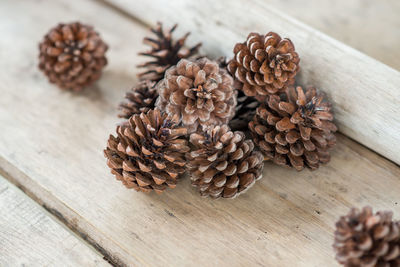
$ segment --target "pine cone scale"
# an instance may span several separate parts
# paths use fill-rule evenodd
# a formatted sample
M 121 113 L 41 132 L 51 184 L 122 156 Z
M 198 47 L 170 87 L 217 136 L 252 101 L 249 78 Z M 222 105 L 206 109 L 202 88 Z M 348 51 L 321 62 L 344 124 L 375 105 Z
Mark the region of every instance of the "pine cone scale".
M 147 56 L 153 58 L 153 59 L 137 66 L 139 67 L 148 69 L 138 75 L 141 80 L 147 80 L 157 82 L 164 78 L 165 72 L 168 68 L 177 64 L 181 59 L 193 57 L 197 53 L 201 45 L 200 43 L 189 49 L 183 47 L 189 34 L 189 32 L 175 42 L 172 37 L 172 34 L 177 27 L 176 23 L 169 31 L 164 32 L 161 23 L 158 22 L 156 27 L 150 30 L 155 34 L 157 38 L 150 38 L 148 37 L 144 38 L 143 42 L 151 47 L 150 51 L 139 53 L 139 55 Z

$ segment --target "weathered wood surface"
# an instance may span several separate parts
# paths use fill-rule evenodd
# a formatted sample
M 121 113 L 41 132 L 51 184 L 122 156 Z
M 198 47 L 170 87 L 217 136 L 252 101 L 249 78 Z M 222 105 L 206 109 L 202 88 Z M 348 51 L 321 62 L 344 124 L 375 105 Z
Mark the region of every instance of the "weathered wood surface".
M 103 257 L 63 226 L 59 224 L 40 206 L 0 175 L 0 266 L 105 266 L 109 266 Z
M 289 37 L 294 43 L 301 59 L 300 65 L 302 69 L 299 82 L 304 85 L 313 85 L 327 93 L 334 105 L 335 117 L 341 132 L 400 165 L 400 139 L 397 133 L 400 132 L 400 92 L 399 88 L 400 80 L 400 73 L 393 69 L 297 21 L 270 8 L 263 0 L 246 0 L 220 1 L 206 0 L 202 1 L 166 0 L 140 1 L 118 0 L 105 0 L 129 12 L 135 17 L 149 24 L 154 24 L 155 19 L 163 21 L 180 23 L 181 31 L 192 31 L 192 41 L 202 41 L 204 50 L 207 54 L 232 56 L 232 50 L 235 43 L 245 39 L 248 33 L 252 31 L 267 32 L 272 30 L 278 32 L 284 37 Z
M 379 1 L 371 0 L 333 0 L 329 1 L 313 0 L 304 1 L 292 0 L 264 0 L 265 3 L 285 14 L 291 16 L 324 33 L 400 71 L 400 38 L 400 21 L 399 17 L 400 5 L 400 1 L 396 0 L 383 0 Z
M 234 200 L 215 201 L 198 197 L 186 178 L 173 190 L 168 190 L 164 195 L 142 194 L 124 188 L 109 172 L 102 154 L 109 133 L 114 131 L 118 103 L 127 88 L 136 82 L 134 65 L 141 60 L 135 55 L 142 49 L 141 40 L 146 32 L 143 26 L 97 2 L 81 1 L 77 4 L 68 0 L 50 1 L 4 1 L 0 3 L 0 30 L 7 38 L 0 38 L 0 80 L 0 126 L 0 170 L 11 181 L 17 184 L 28 194 L 58 217 L 113 262 L 119 265 L 147 266 L 186 265 L 227 266 L 250 265 L 291 266 L 335 266 L 334 256 L 331 248 L 334 222 L 352 206 L 372 205 L 377 209 L 392 209 L 400 217 L 400 170 L 396 165 L 340 134 L 330 163 L 314 172 L 306 170 L 300 173 L 266 163 L 263 179 L 245 194 Z M 36 67 L 37 47 L 36 43 L 54 23 L 77 19 L 94 25 L 111 47 L 108 56 L 110 63 L 100 81 L 81 95 L 61 91 L 49 84 Z M 207 33 L 201 31 L 192 37 Z M 206 43 L 207 49 L 211 49 L 211 43 Z M 39 4 L 47 8 L 36 8 Z

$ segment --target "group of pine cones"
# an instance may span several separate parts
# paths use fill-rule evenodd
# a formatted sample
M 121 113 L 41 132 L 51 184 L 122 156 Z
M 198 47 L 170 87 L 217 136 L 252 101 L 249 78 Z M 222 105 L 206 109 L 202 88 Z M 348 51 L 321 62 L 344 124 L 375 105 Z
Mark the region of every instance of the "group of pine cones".
M 185 42 L 189 33 L 176 40 L 172 36 L 176 25 L 169 30 L 164 30 L 159 22 L 152 31 L 155 36 L 143 39 L 151 50 L 140 54 L 152 59 L 138 67 L 146 69 L 139 74 L 140 82 L 130 90 L 121 104 L 119 117 L 126 119 L 117 129 L 117 136 L 110 136 L 107 147 L 104 152 L 112 173 L 128 187 L 143 192 L 155 191 L 161 192 L 168 187 L 174 187 L 184 172 L 189 170 L 193 183 L 203 196 L 232 198 L 249 188 L 258 179 L 262 177 L 263 160 L 270 160 L 277 164 L 301 170 L 306 167 L 315 169 L 330 159 L 329 149 L 335 145 L 335 126 L 330 104 L 321 92 L 312 87 L 304 88 L 295 85 L 295 78 L 300 69 L 299 65 L 300 59 L 292 42 L 272 32 L 266 34 L 250 33 L 245 41 L 234 46 L 232 59 L 212 60 L 197 53 L 201 44 L 186 49 Z M 91 84 L 100 77 L 103 68 L 107 62 L 105 55 L 108 47 L 92 27 L 76 22 L 68 24 L 59 24 L 48 33 L 40 45 L 39 67 L 53 83 L 66 90 L 79 91 Z
M 128 187 L 147 192 L 154 190 L 161 193 L 167 187 L 174 187 L 183 172 L 188 171 L 195 186 L 202 196 L 233 198 L 242 193 L 262 177 L 263 160 L 271 160 L 277 164 L 301 170 L 305 167 L 315 169 L 330 159 L 329 151 L 335 144 L 335 127 L 330 103 L 325 100 L 322 93 L 311 87 L 306 89 L 295 85 L 295 77 L 299 70 L 299 57 L 292 42 L 272 32 L 264 35 L 251 32 L 245 42 L 235 45 L 233 59 L 221 58 L 215 61 L 198 54 L 200 44 L 188 49 L 184 47 L 188 34 L 175 41 L 172 36 L 176 25 L 166 32 L 160 22 L 152 31 L 156 37 L 143 39 L 152 49 L 142 54 L 153 59 L 139 66 L 146 70 L 139 74 L 140 82 L 127 93 L 125 99 L 120 105 L 120 117 L 128 120 L 117 128 L 117 136 L 110 136 L 105 153 L 111 172 Z
M 336 144 L 335 134 L 336 130 L 330 104 L 324 97 L 323 93 L 312 87 L 306 88 L 296 85 L 295 78 L 300 69 L 299 65 L 300 59 L 291 41 L 272 32 L 266 34 L 250 33 L 245 42 L 236 44 L 233 50 L 234 56 L 230 61 L 223 58 L 214 61 L 198 54 L 200 44 L 188 49 L 184 46 L 189 33 L 175 41 L 172 36 L 176 25 L 167 32 L 163 29 L 160 22 L 152 31 L 155 38 L 145 38 L 144 42 L 151 47 L 150 51 L 139 54 L 153 58 L 140 66 L 146 70 L 139 74 L 140 82 L 128 92 L 120 106 L 119 117 L 126 119 L 116 127 L 116 136 L 110 135 L 104 154 L 112 173 L 127 187 L 138 191 L 162 193 L 166 188 L 174 188 L 184 172 L 189 171 L 193 183 L 202 196 L 230 198 L 238 196 L 262 177 L 263 161 L 270 160 L 277 164 L 301 170 L 305 167 L 315 169 L 330 160 L 329 150 Z M 108 47 L 92 27 L 76 22 L 68 24 L 59 24 L 48 33 L 40 44 L 39 67 L 53 83 L 66 90 L 80 91 L 98 79 L 107 61 L 105 55 Z M 371 207 L 366 207 L 360 211 L 354 208 L 337 222 L 334 247 L 337 260 L 345 266 L 400 266 L 400 222 L 392 220 L 392 212 L 379 212 L 373 215 Z

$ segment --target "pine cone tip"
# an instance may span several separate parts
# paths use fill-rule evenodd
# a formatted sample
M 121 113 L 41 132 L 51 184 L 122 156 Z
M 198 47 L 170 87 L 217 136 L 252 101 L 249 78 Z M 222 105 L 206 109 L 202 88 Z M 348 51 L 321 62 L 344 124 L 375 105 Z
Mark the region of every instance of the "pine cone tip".
M 155 108 L 155 103 L 158 96 L 157 91 L 155 87 L 155 82 L 149 81 L 141 81 L 137 86 L 132 88 L 131 90 L 126 93 L 124 101 L 119 104 L 119 108 L 120 112 L 119 111 L 118 117 L 128 119 L 135 114 L 145 113 L 150 110 Z
M 138 67 L 147 69 L 144 72 L 137 74 L 141 80 L 149 80 L 157 82 L 163 78 L 164 78 L 165 72 L 168 68 L 177 64 L 181 59 L 190 58 L 196 55 L 202 43 L 200 43 L 190 48 L 184 47 L 186 40 L 190 33 L 187 33 L 182 37 L 175 41 L 172 35 L 178 25 L 176 23 L 169 31 L 164 31 L 161 22 L 157 22 L 156 27 L 152 28 L 151 31 L 155 36 L 155 38 L 145 37 L 143 42 L 152 48 L 149 51 L 140 53 L 138 54 L 152 58 L 151 60 L 142 64 L 138 65 Z

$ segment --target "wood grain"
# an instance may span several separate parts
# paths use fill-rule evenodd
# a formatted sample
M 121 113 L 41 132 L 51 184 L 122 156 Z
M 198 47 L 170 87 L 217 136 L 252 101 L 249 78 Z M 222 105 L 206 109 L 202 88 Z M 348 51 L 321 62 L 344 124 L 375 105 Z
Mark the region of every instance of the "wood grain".
M 149 24 L 154 24 L 156 19 L 172 23 L 179 22 L 182 31 L 192 31 L 192 41 L 202 41 L 204 50 L 207 54 L 215 56 L 225 55 L 231 57 L 234 44 L 240 41 L 244 41 L 249 32 L 254 31 L 265 33 L 272 30 L 279 33 L 284 37 L 289 37 L 294 43 L 301 59 L 301 69 L 299 83 L 306 86 L 313 85 L 325 91 L 330 99 L 334 104 L 335 117 L 341 132 L 400 165 L 400 139 L 398 135 L 400 128 L 399 108 L 400 104 L 400 73 L 393 69 L 331 38 L 318 31 L 272 9 L 263 0 L 205 1 L 166 0 L 143 1 L 114 0 L 107 1 L 129 12 L 135 17 Z M 245 11 L 242 7 L 248 7 Z
M 64 266 L 109 266 L 100 255 L 90 248 L 66 228 L 55 222 L 45 210 L 10 183 L 0 176 L 0 266 L 60 266 L 61 263 Z
M 24 1 L 0 2 L 0 30 L 7 38 L 0 38 L 0 69 L 0 94 L 0 166 L 1 172 L 38 202 L 62 220 L 116 265 L 143 266 L 197 265 L 218 266 L 336 266 L 331 246 L 334 222 L 352 206 L 372 205 L 377 209 L 392 209 L 400 217 L 400 170 L 396 165 L 345 137 L 340 135 L 330 163 L 314 172 L 307 170 L 300 173 L 266 163 L 263 178 L 245 194 L 234 200 L 215 201 L 199 197 L 186 178 L 173 190 L 168 190 L 162 195 L 142 194 L 126 189 L 111 175 L 102 154 L 108 135 L 113 132 L 116 124 L 117 105 L 127 88 L 136 82 L 134 65 L 142 60 L 135 55 L 143 48 L 141 41 L 146 32 L 143 26 L 97 2 L 81 1 L 77 4 L 68 0 L 48 1 Z M 37 47 L 36 43 L 50 27 L 60 21 L 78 20 L 94 25 L 110 46 L 108 57 L 110 63 L 99 83 L 79 95 L 61 91 L 49 84 L 36 67 Z M 39 4 L 47 8 L 36 8 Z
M 400 10 L 400 2 L 396 0 L 383 0 L 379 1 L 371 0 L 330 0 L 326 1 L 314 0 L 303 1 L 291 0 L 263 0 L 269 6 L 277 9 L 281 12 L 293 17 L 322 32 L 398 70 L 400 70 L 400 37 L 400 20 L 398 17 Z

